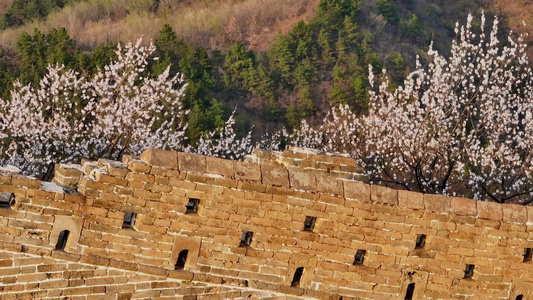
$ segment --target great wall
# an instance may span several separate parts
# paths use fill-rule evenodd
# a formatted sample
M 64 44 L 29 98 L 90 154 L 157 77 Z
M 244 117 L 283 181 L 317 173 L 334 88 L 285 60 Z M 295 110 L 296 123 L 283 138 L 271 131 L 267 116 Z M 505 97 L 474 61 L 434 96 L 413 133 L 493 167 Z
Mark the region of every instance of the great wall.
M 422 194 L 367 184 L 352 158 L 334 155 L 322 155 L 297 149 L 275 152 L 257 151 L 244 162 L 148 148 L 140 157 L 125 156 L 122 162 L 103 160 L 97 162 L 83 161 L 81 165 L 57 165 L 54 183 L 43 182 L 2 169 L 0 178 L 0 299 L 371 299 L 533 299 L 533 265 L 532 258 L 533 207 L 470 200 L 463 198 Z

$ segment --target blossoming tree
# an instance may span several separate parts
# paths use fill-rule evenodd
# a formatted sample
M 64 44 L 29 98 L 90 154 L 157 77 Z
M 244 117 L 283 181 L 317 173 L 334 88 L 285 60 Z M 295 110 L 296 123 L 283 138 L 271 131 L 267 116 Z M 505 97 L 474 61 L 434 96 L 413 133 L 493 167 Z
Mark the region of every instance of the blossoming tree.
M 153 45 L 146 47 L 139 40 L 135 43 L 129 43 L 123 48 L 119 45 L 117 52 L 118 59 L 90 77 L 82 75 L 72 70 L 67 70 L 62 66 L 49 66 L 48 72 L 37 87 L 15 83 L 9 100 L 0 99 L 0 165 L 11 164 L 21 168 L 26 174 L 50 173 L 55 163 L 77 162 L 82 158 L 94 159 L 104 157 L 118 159 L 122 153 L 138 154 L 149 147 L 194 151 L 198 150 L 187 145 L 185 131 L 187 126 L 185 121 L 188 111 L 183 109 L 181 101 L 184 85 L 180 77 L 169 77 L 169 68 L 158 77 L 146 76 L 146 70 L 150 57 L 155 50 Z M 241 140 L 234 137 L 231 141 L 225 141 L 226 153 L 231 156 L 233 149 L 249 148 L 249 138 Z M 231 135 L 233 122 L 231 118 L 226 124 L 225 132 Z M 205 148 L 202 153 L 209 153 Z
M 322 143 L 322 147 L 329 150 L 344 151 L 360 158 L 372 182 L 429 193 L 459 194 L 479 199 L 489 199 L 499 202 L 530 202 L 533 195 L 533 184 L 531 177 L 533 170 L 533 79 L 526 52 L 526 47 L 521 37 L 515 40 L 510 36 L 504 46 L 497 38 L 497 17 L 488 36 L 484 33 L 485 17 L 481 19 L 482 33 L 477 37 L 472 31 L 472 16 L 469 16 L 466 26 L 456 26 L 457 39 L 453 41 L 451 56 L 446 58 L 430 47 L 428 52 L 429 62 L 425 68 L 418 61 L 416 70 L 409 75 L 404 84 L 391 92 L 385 69 L 380 84 L 370 92 L 371 101 L 368 115 L 356 116 L 347 107 L 339 107 L 332 110 L 310 144 Z M 370 67 L 370 83 L 374 87 L 374 77 Z M 306 133 L 300 132 L 292 135 L 300 136 Z

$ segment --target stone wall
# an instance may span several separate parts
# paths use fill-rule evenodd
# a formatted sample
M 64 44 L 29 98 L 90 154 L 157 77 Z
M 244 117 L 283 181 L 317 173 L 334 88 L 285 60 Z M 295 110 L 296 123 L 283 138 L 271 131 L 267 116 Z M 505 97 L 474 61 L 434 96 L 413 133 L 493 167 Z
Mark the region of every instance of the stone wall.
M 145 298 L 255 298 L 382 299 L 462 299 L 526 299 L 533 296 L 533 265 L 531 261 L 533 208 L 395 190 L 365 183 L 353 159 L 329 154 L 320 155 L 295 149 L 279 153 L 257 152 L 243 162 L 149 148 L 140 158 L 125 156 L 122 162 L 103 160 L 96 162 L 85 161 L 80 165 L 58 165 L 53 185 L 11 173 L 0 173 L 0 189 L 3 199 L 0 210 L 0 289 L 2 298 L 76 297 L 116 299 Z M 12 194 L 14 202 L 7 201 Z

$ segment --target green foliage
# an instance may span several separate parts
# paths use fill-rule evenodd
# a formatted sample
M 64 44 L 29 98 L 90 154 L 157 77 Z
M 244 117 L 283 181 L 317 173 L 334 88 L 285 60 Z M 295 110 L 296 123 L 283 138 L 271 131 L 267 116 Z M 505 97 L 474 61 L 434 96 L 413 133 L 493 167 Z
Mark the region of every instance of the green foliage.
M 323 61 L 327 64 L 329 64 L 333 62 L 333 54 L 332 47 L 330 43 L 330 35 L 328 31 L 324 28 L 322 28 L 319 32 L 318 39 L 318 43 L 320 47 L 321 51 L 321 57 Z
M 404 79 L 406 72 L 406 67 L 404 59 L 402 55 L 398 52 L 391 52 L 389 55 L 388 59 L 386 61 L 386 68 L 388 73 L 392 78 L 394 82 L 400 82 Z
M 332 72 L 333 81 L 334 85 L 329 94 L 328 95 L 329 101 L 334 105 L 338 105 L 342 104 L 343 105 L 347 104 L 347 100 L 345 92 L 342 88 L 344 81 L 344 77 L 346 72 L 345 69 L 338 64 L 336 64 Z
M 378 13 L 383 16 L 383 17 L 387 22 L 389 24 L 393 25 L 397 25 L 399 22 L 400 18 L 398 12 L 398 10 L 396 4 L 396 0 L 378 0 L 377 5 Z
M 274 83 L 270 75 L 267 71 L 263 64 L 258 64 L 257 71 L 253 80 L 250 84 L 249 90 L 255 95 L 265 99 L 269 100 L 269 104 L 272 104 L 274 100 L 273 87 Z
M 421 24 L 419 20 L 417 15 L 414 13 L 413 12 L 407 22 L 406 28 L 407 34 L 411 36 L 412 37 L 417 37 L 421 32 Z
M 288 85 L 291 81 L 292 77 L 292 73 L 294 66 L 294 55 L 291 49 L 291 44 L 288 37 L 283 35 L 280 33 L 276 38 L 269 51 L 268 56 L 270 64 L 270 68 L 272 72 L 274 77 L 280 81 L 280 86 L 284 87 Z
M 225 58 L 224 67 L 225 71 L 229 76 L 231 80 L 235 82 L 239 82 L 246 87 L 248 87 L 255 83 L 257 76 L 255 72 L 253 59 L 254 59 L 253 53 L 246 51 L 244 47 L 240 41 L 236 41 L 230 48 L 227 53 Z
M 292 105 L 288 108 L 285 116 L 288 123 L 292 128 L 298 128 L 300 125 L 302 120 L 314 112 L 314 107 L 313 103 L 310 99 L 309 89 L 304 89 L 298 94 L 301 98 L 297 103 Z
M 223 102 L 216 100 L 216 96 L 223 88 L 225 78 L 229 85 L 250 79 L 243 72 L 250 69 L 246 62 L 247 58 L 244 49 L 240 43 L 236 43 L 228 53 L 224 62 L 224 67 L 227 71 L 225 77 L 217 73 L 214 66 L 215 60 L 211 59 L 205 49 L 201 47 L 195 48 L 182 40 L 178 40 L 177 36 L 170 25 L 165 25 L 155 40 L 155 44 L 157 48 L 156 55 L 161 59 L 152 65 L 153 72 L 157 74 L 163 71 L 170 65 L 171 75 L 181 73 L 186 84 L 183 102 L 186 109 L 190 109 L 188 133 L 190 141 L 194 144 L 208 131 L 212 131 L 224 125 L 224 120 L 227 115 L 227 110 Z M 222 59 L 218 58 L 216 63 Z
M 358 108 L 364 111 L 368 110 L 369 102 L 369 93 L 368 93 L 370 89 L 367 82 L 365 82 L 367 78 L 363 78 L 363 76 L 358 76 L 353 78 L 352 77 L 352 82 L 351 86 L 353 90 L 354 94 L 355 102 Z
M 373 36 L 368 32 L 362 32 L 358 26 L 359 0 L 321 0 L 316 14 L 309 23 L 299 21 L 287 35 L 279 33 L 265 55 L 248 50 L 246 44 L 240 41 L 234 41 L 226 52 L 216 51 L 209 53 L 202 47 L 195 47 L 179 38 L 170 25 L 164 25 L 159 34 L 154 40 L 157 60 L 150 61 L 147 72 L 156 75 L 162 74 L 170 65 L 170 76 L 181 74 L 186 85 L 183 106 L 189 110 L 187 134 L 190 142 L 194 144 L 208 131 L 212 131 L 223 126 L 228 113 L 228 106 L 251 111 L 241 114 L 252 116 L 258 122 L 286 121 L 290 126 L 297 126 L 302 119 L 317 113 L 317 109 L 325 97 L 332 104 L 349 104 L 357 111 L 364 111 L 368 103 L 367 70 L 370 63 L 379 71 L 383 65 L 377 54 L 372 50 Z M 116 44 L 101 45 L 91 50 L 81 48 L 73 42 L 63 28 L 47 34 L 37 31 L 32 34 L 23 34 L 17 44 L 18 68 L 13 69 L 0 63 L 0 84 L 5 83 L 6 88 L 14 77 L 20 77 L 23 83 L 36 83 L 42 76 L 48 63 L 64 64 L 67 68 L 91 73 L 107 64 L 116 57 L 114 51 Z M 154 10 L 159 4 L 157 0 L 131 0 L 128 7 L 129 12 L 140 13 Z M 259 109 L 264 113 L 256 114 L 255 109 Z M 251 99 L 255 102 L 249 105 Z
M 13 1 L 9 9 L 4 13 L 0 15 L 0 29 L 5 29 L 11 27 L 23 25 L 30 20 L 41 19 L 57 9 L 61 8 L 68 4 L 75 2 L 75 0 L 13 0 Z
M 360 10 L 359 5 L 359 1 L 355 0 L 322 0 L 319 4 L 314 20 L 311 22 L 327 29 L 333 29 L 338 28 L 338 25 L 344 21 L 345 17 L 347 17 L 354 22 L 356 21 Z
M 71 68 L 76 66 L 80 67 L 79 62 L 79 53 L 76 54 L 74 43 L 64 28 L 58 30 L 54 28 L 49 34 L 45 34 L 35 29 L 33 36 L 24 32 L 17 42 L 17 51 L 19 59 L 19 78 L 23 84 L 32 83 L 36 85 L 44 75 L 48 64 L 60 64 Z

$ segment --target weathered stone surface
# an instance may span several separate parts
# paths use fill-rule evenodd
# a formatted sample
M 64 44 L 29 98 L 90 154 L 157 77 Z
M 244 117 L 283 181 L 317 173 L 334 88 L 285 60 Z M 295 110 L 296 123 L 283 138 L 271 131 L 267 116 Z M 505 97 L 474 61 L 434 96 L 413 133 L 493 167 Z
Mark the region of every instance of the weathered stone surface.
M 262 179 L 263 183 L 267 185 L 271 185 L 281 187 L 289 187 L 289 174 L 287 169 L 281 167 L 270 165 L 265 165 L 261 165 Z
M 151 169 L 150 165 L 144 162 L 139 158 L 127 155 L 123 155 L 123 162 L 128 168 L 130 170 L 134 172 L 143 173 L 149 173 Z
M 65 251 L 68 251 L 72 249 L 77 247 L 80 238 L 81 232 L 81 228 L 83 223 L 83 219 L 79 217 L 60 215 L 54 217 L 55 218 L 52 231 L 50 235 L 49 243 L 54 246 L 58 243 L 58 239 L 61 232 L 65 230 L 69 231 L 68 237 L 66 241 L 65 247 Z
M 371 185 L 371 200 L 376 203 L 390 205 L 397 205 L 398 203 L 398 192 L 397 190 L 381 186 L 375 185 Z
M 178 169 L 178 153 L 174 151 L 150 148 L 143 152 L 140 157 L 142 161 L 143 161 L 149 165 L 154 166 L 163 167 L 171 169 Z
M 507 205 L 503 205 L 502 208 L 503 217 L 503 221 L 511 223 L 515 223 L 524 224 L 527 222 L 527 211 L 526 207 L 522 205 L 517 205 L 509 204 Z
M 128 171 L 127 165 L 121 162 L 105 159 L 99 159 L 98 162 L 99 167 L 103 168 L 106 171 L 111 175 L 116 177 L 123 178 L 127 175 Z
M 247 162 L 235 161 L 235 177 L 240 180 L 253 181 L 261 181 L 261 170 L 260 165 L 256 164 L 248 163 Z
M 179 152 L 178 156 L 179 160 L 179 170 L 183 172 L 207 173 L 207 166 L 206 157 L 201 155 L 191 153 L 187 153 Z
M 343 185 L 342 181 L 334 177 L 317 175 L 316 177 L 317 185 L 317 190 L 324 193 L 338 195 L 342 197 L 344 193 L 343 190 Z
M 314 174 L 309 173 L 297 168 L 289 168 L 290 187 L 296 189 L 312 191 L 315 191 L 317 187 L 316 178 Z
M 402 190 L 398 190 L 398 196 L 399 208 L 405 209 L 409 209 L 422 210 L 425 208 L 424 203 L 424 195 L 421 193 L 414 192 Z
M 341 299 L 401 299 L 415 283 L 414 298 L 457 299 L 514 298 L 533 292 L 533 282 L 527 278 L 533 269 L 527 259 L 527 248 L 533 248 L 533 207 L 483 202 L 440 195 L 426 195 L 336 178 L 353 169 L 330 155 L 322 156 L 315 151 L 293 149 L 286 158 L 279 152 L 265 153 L 244 163 L 184 153 L 177 154 L 176 165 L 183 169 L 160 166 L 151 166 L 135 157 L 125 156 L 122 164 L 105 160 L 83 163 L 87 173 L 78 184 L 79 196 L 74 189 L 44 182 L 38 188 L 34 179 L 10 174 L 0 176 L 0 190 L 4 199 L 0 207 L 0 292 L 2 299 L 68 298 L 77 299 L 135 299 L 139 298 L 228 299 Z M 65 250 L 55 249 L 62 230 L 70 231 Z M 466 264 L 475 264 L 473 279 L 464 279 Z M 5 205 L 11 195 L 15 198 L 14 206 Z M 284 167 L 280 161 L 297 167 Z
M 458 197 L 450 197 L 447 199 L 449 199 L 451 206 L 451 210 L 453 214 L 467 216 L 476 216 L 477 214 L 477 210 L 476 201 L 471 199 L 464 198 Z
M 424 199 L 425 209 L 428 211 L 440 214 L 449 214 L 451 210 L 451 205 L 449 197 L 442 195 L 424 194 Z
M 207 157 L 206 160 L 207 172 L 213 174 L 218 174 L 228 178 L 234 178 L 235 176 L 235 170 L 234 161 L 223 159 L 212 157 Z
M 502 220 L 503 213 L 502 210 L 502 205 L 499 204 L 494 202 L 480 201 L 477 202 L 478 217 L 483 219 L 498 220 Z
M 81 165 L 77 164 L 56 164 L 54 169 L 55 173 L 61 174 L 62 176 L 69 177 L 78 177 L 78 178 L 83 174 Z
M 14 174 L 11 179 L 11 184 L 17 186 L 23 186 L 29 188 L 39 189 L 41 185 L 41 181 L 31 178 L 16 174 Z
M 356 199 L 365 202 L 370 202 L 371 196 L 370 190 L 370 185 L 364 183 L 359 181 L 347 180 L 343 180 L 344 194 L 346 198 Z

